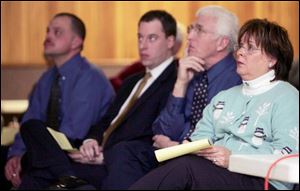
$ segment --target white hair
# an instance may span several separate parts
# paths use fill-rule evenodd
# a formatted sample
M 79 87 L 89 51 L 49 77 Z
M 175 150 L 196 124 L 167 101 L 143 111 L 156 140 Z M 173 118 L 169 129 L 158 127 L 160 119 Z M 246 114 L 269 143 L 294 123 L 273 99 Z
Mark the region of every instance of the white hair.
M 220 34 L 220 35 L 228 37 L 230 41 L 228 48 L 228 51 L 233 51 L 233 49 L 237 42 L 237 39 L 239 27 L 239 22 L 237 16 L 233 13 L 220 6 L 212 5 L 211 5 L 199 9 L 196 14 L 197 18 L 198 17 L 202 15 L 211 16 L 217 19 L 216 28 L 216 33 Z

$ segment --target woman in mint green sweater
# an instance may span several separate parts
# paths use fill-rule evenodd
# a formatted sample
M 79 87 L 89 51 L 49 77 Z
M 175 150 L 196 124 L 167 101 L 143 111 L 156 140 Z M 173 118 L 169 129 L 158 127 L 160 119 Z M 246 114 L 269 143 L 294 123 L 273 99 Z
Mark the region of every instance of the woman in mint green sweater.
M 228 170 L 230 154 L 267 154 L 285 155 L 299 152 L 299 91 L 286 82 L 293 59 L 293 49 L 286 30 L 277 24 L 263 19 L 252 19 L 243 25 L 239 32 L 238 43 L 236 51 L 237 71 L 243 80 L 243 84 L 221 92 L 214 97 L 203 113 L 203 118 L 198 122 L 195 130 L 187 141 L 194 141 L 205 138 L 209 138 L 215 144 L 210 148 L 202 150 L 193 155 L 184 156 L 172 160 L 152 171 L 133 185 L 131 189 L 264 189 L 264 178 L 235 173 Z M 294 185 L 272 180 L 270 189 L 290 189 Z

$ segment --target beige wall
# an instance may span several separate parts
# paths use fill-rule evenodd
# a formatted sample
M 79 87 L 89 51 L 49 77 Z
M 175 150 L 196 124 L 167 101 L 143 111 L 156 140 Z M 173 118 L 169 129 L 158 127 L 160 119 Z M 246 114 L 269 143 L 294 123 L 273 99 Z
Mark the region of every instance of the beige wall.
M 87 36 L 83 53 L 88 59 L 102 68 L 108 77 L 112 76 L 132 61 L 138 59 L 136 34 L 137 28 L 137 23 L 141 15 L 147 11 L 153 9 L 164 9 L 171 13 L 181 24 L 184 27 L 194 21 L 195 13 L 200 7 L 213 4 L 223 6 L 236 13 L 242 24 L 249 19 L 254 17 L 265 18 L 277 22 L 285 27 L 289 32 L 295 51 L 295 56 L 299 57 L 299 2 L 267 1 L 263 2 L 259 1 L 238 2 L 218 1 L 201 1 L 193 2 L 189 1 L 181 2 L 162 1 L 154 2 L 122 2 L 118 1 L 104 2 L 56 2 L 52 1 L 38 2 L 15 2 L 1 1 L 1 99 L 26 99 L 32 87 L 46 67 L 42 56 L 43 46 L 42 46 L 48 22 L 57 12 L 69 12 L 74 13 L 84 20 L 87 28 Z M 182 49 L 179 55 L 182 55 Z
M 223 6 L 236 13 L 242 25 L 247 20 L 254 17 L 265 18 L 275 21 L 284 26 L 288 30 L 295 49 L 295 54 L 298 58 L 299 52 L 299 2 L 283 2 L 278 1 L 264 2 L 257 2 L 253 1 L 249 2 L 207 1 L 189 2 L 191 1 L 181 2 L 162 1 L 154 2 L 122 2 L 118 1 L 106 2 L 57 2 L 53 1 L 49 2 L 9 2 L 1 1 L 1 65 L 44 65 L 44 61 L 42 55 L 43 48 L 42 46 L 48 22 L 57 12 L 71 12 L 76 14 L 85 21 L 87 29 L 87 38 L 85 44 L 84 55 L 90 60 L 98 65 L 127 64 L 131 61 L 138 58 L 136 34 L 138 20 L 142 14 L 151 9 L 164 9 L 170 12 L 185 27 L 194 20 L 195 11 L 202 6 L 214 4 Z

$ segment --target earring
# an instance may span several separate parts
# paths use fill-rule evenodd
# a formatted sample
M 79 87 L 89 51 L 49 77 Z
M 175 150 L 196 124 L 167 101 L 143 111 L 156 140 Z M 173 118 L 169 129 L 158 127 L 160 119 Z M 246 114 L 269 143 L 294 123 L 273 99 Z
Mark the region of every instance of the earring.
M 268 67 L 271 68 L 272 68 L 273 64 L 272 66 L 272 63 L 269 63 Z

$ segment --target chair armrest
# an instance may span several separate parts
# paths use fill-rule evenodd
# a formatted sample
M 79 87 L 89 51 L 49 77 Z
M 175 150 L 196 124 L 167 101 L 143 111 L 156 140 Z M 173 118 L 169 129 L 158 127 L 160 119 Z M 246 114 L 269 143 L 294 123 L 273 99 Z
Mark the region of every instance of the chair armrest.
M 233 172 L 255 176 L 262 177 L 264 178 L 267 174 L 268 170 L 272 164 L 274 162 L 278 159 L 282 157 L 281 155 L 231 155 L 229 161 L 229 170 Z M 273 169 L 270 175 L 270 179 L 293 183 L 299 183 L 299 157 L 294 157 L 292 158 L 288 158 L 279 162 Z

